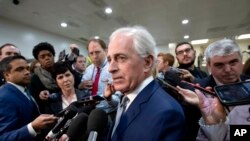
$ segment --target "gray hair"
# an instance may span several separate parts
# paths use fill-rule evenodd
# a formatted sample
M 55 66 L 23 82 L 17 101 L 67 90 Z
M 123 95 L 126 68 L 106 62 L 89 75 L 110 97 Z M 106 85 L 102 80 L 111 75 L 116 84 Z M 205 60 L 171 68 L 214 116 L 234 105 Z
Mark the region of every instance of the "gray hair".
M 215 56 L 223 56 L 228 55 L 233 53 L 238 52 L 241 58 L 242 58 L 242 55 L 239 47 L 237 43 L 234 41 L 230 39 L 224 39 L 220 40 L 210 44 L 206 49 L 204 54 L 205 54 L 207 64 L 208 63 L 210 63 L 210 59 Z
M 126 27 L 120 28 L 113 32 L 110 37 L 110 42 L 116 35 L 121 34 L 126 35 L 130 37 L 132 37 L 133 42 L 133 46 L 139 55 L 143 58 L 144 58 L 150 55 L 153 56 L 153 67 L 155 66 L 156 60 L 156 45 L 155 41 L 153 37 L 146 28 L 145 28 L 141 26 L 134 26 L 132 27 Z

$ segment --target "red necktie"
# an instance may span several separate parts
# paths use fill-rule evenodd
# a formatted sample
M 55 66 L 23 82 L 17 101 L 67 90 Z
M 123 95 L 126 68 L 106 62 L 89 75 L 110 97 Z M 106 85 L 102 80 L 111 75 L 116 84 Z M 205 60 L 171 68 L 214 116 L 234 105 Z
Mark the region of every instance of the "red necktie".
M 100 76 L 100 69 L 101 68 L 97 67 L 97 72 L 95 76 L 95 80 L 94 81 L 92 90 L 91 95 L 93 96 L 97 94 L 98 88 L 98 84 Z

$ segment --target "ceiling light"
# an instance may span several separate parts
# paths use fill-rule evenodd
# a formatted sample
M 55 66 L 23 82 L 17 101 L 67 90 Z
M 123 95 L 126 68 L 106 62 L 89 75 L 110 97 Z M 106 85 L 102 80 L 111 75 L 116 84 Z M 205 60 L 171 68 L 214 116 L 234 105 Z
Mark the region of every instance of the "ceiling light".
M 183 21 L 182 19 L 182 24 L 186 24 L 190 22 L 189 21 L 188 19 L 184 19 Z
M 202 39 L 198 40 L 195 40 L 191 41 L 191 44 L 195 45 L 208 43 L 209 40 L 207 39 Z
M 61 27 L 65 27 L 63 28 L 67 27 L 67 23 L 63 22 L 61 23 Z
M 240 39 L 238 40 L 242 39 L 246 39 L 250 38 L 250 34 L 243 34 L 235 37 L 237 38 L 235 39 Z
M 98 36 L 94 36 L 95 39 L 100 39 L 100 37 Z
M 177 43 L 169 43 L 168 46 L 170 48 L 175 48 L 176 44 Z
M 185 39 L 189 39 L 189 35 L 185 35 L 184 38 Z
M 112 9 L 108 7 L 105 9 L 105 13 L 107 14 L 111 14 L 112 13 Z

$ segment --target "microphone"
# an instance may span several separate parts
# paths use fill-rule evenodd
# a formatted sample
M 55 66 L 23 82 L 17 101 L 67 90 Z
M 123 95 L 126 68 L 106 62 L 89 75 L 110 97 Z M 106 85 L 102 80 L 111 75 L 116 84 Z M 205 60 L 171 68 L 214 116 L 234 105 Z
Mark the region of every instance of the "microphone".
M 84 137 L 87 127 L 88 117 L 88 115 L 84 113 L 81 113 L 75 117 L 71 122 L 69 127 L 66 133 L 69 139 L 68 141 L 76 141 L 82 138 L 83 137 Z
M 56 114 L 54 115 L 57 117 L 62 117 L 69 108 L 73 106 L 74 107 L 78 108 L 78 113 L 84 112 L 88 114 L 90 113 L 93 108 L 94 110 L 95 105 L 93 103 L 96 101 L 94 100 L 79 100 L 81 101 L 76 101 L 71 103 L 68 107 L 62 110 Z
M 65 112 L 63 117 L 59 120 L 52 130 L 47 134 L 46 139 L 47 140 L 51 140 L 57 137 L 57 135 L 60 131 L 63 126 L 64 128 L 64 126 L 67 122 L 68 120 L 73 118 L 77 113 L 77 109 L 78 111 L 77 107 L 76 107 L 72 105 L 70 105 Z
M 108 121 L 108 117 L 105 111 L 101 109 L 97 109 L 99 108 L 92 110 L 92 112 L 90 113 L 87 125 L 87 133 L 89 133 L 88 141 L 96 141 L 97 139 L 98 134 L 101 135 L 102 135 L 104 131 L 107 126 Z

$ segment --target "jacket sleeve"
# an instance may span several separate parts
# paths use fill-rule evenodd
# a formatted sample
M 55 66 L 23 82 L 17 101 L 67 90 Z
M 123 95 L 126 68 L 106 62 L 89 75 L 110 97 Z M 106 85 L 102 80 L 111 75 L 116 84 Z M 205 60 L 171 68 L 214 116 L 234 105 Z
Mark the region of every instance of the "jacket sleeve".
M 197 136 L 196 140 L 199 141 L 229 141 L 229 131 L 228 118 L 227 121 L 219 124 L 213 125 L 205 125 L 203 118 L 201 118 L 199 122 L 200 128 L 200 129 Z
M 27 140 L 31 141 L 35 139 L 34 138 L 32 135 L 31 136 L 26 125 L 21 124 L 20 117 L 19 113 L 15 110 L 15 108 L 8 100 L 0 98 L 0 137 L 0 141 L 22 141 Z

